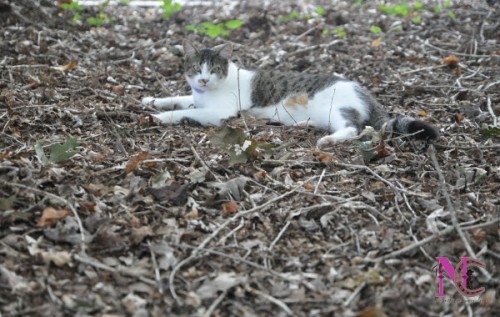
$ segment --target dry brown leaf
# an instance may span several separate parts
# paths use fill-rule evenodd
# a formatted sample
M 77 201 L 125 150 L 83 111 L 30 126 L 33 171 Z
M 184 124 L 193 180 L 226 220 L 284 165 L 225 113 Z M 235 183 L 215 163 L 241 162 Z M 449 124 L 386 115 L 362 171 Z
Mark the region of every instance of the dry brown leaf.
M 112 90 L 112 92 L 119 95 L 123 95 L 125 90 L 124 86 L 122 85 L 117 85 L 113 86 L 111 90 Z
M 236 213 L 238 211 L 239 207 L 236 201 L 231 200 L 233 201 L 230 201 L 222 203 L 222 207 L 224 215 L 227 216 L 227 215 Z
M 333 160 L 333 155 L 330 154 L 325 152 L 319 151 L 317 151 L 313 153 L 313 156 L 321 162 L 325 163 L 330 162 Z
M 269 174 L 265 171 L 261 171 L 257 172 L 253 174 L 253 178 L 257 181 L 261 181 L 265 180 L 268 175 Z
M 75 60 L 70 60 L 70 62 L 64 65 L 52 67 L 53 69 L 58 70 L 63 72 L 66 71 L 75 69 L 78 65 L 78 62 Z
M 487 232 L 483 229 L 479 228 L 472 230 L 472 236 L 474 240 L 476 243 L 480 243 L 484 241 L 487 237 Z
M 444 64 L 451 65 L 456 65 L 460 60 L 457 56 L 453 55 L 451 55 L 442 59 L 442 61 Z
M 147 158 L 148 154 L 146 151 L 144 151 L 140 153 L 131 157 L 127 163 L 125 169 L 125 171 L 127 174 L 137 169 L 143 161 Z
M 385 317 L 387 316 L 383 310 L 382 308 L 374 306 L 375 307 L 371 307 L 367 308 L 361 312 L 358 316 L 359 317 Z
M 40 227 L 48 227 L 56 224 L 59 220 L 64 218 L 69 215 L 69 212 L 67 208 L 59 210 L 51 207 L 46 207 L 44 210 L 42 215 L 38 222 L 37 226 Z
M 312 191 L 314 190 L 314 186 L 309 183 L 306 183 L 302 186 L 306 189 Z
M 465 116 L 463 114 L 457 113 L 456 112 L 455 117 L 456 122 L 463 122 L 465 120 Z
M 375 48 L 380 46 L 381 44 L 381 37 L 378 38 L 372 41 L 371 46 L 371 47 Z
M 172 183 L 174 184 L 155 188 L 149 188 L 149 193 L 156 199 L 160 201 L 168 201 L 175 205 L 180 205 L 184 204 L 187 198 L 187 191 L 189 187 L 189 183 L 182 185 L 176 183 Z
M 385 189 L 386 187 L 386 186 L 383 182 L 379 181 L 376 181 L 370 185 L 370 189 L 371 191 Z

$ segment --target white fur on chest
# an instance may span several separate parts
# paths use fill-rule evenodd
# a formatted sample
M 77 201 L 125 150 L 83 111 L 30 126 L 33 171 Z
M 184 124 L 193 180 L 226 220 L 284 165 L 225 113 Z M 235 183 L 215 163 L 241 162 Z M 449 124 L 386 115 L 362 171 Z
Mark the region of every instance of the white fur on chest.
M 192 89 L 193 93 L 194 103 L 196 108 L 209 108 L 222 115 L 231 116 L 237 115 L 238 111 L 247 109 L 251 107 L 251 81 L 254 74 L 251 71 L 240 69 L 233 63 L 229 63 L 228 76 L 215 87 L 207 89 L 201 92 L 196 89 Z

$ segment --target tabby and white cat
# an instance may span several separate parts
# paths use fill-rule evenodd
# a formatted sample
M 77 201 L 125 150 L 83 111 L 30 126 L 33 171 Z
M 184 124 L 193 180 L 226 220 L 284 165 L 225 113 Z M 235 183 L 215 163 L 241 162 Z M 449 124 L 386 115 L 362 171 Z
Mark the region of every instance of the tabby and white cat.
M 221 125 L 224 120 L 237 115 L 240 110 L 247 110 L 258 118 L 264 118 L 287 125 L 313 125 L 333 133 L 319 139 L 317 143 L 318 147 L 336 143 L 353 138 L 367 125 L 390 133 L 413 134 L 420 139 L 435 139 L 440 135 L 436 128 L 426 123 L 407 116 L 401 116 L 391 119 L 388 114 L 366 89 L 362 88 L 358 83 L 333 75 L 317 75 L 260 70 L 254 71 L 241 69 L 230 60 L 233 50 L 232 45 L 226 44 L 210 49 L 198 49 L 186 40 L 183 44 L 185 56 L 185 76 L 192 90 L 192 95 L 161 98 L 147 97 L 141 101 L 145 105 L 152 103 L 157 108 L 170 110 L 153 115 L 165 123 L 179 124 L 184 119 L 198 122 L 203 125 Z

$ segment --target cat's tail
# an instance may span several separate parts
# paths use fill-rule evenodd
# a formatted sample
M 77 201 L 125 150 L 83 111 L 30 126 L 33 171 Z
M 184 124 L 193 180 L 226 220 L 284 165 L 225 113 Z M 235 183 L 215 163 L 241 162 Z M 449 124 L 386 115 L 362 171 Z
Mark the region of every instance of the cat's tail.
M 382 130 L 390 136 L 405 135 L 413 135 L 414 138 L 428 141 L 433 140 L 438 138 L 440 134 L 438 129 L 432 125 L 427 123 L 408 116 L 400 115 L 396 117 L 391 119 L 390 119 L 383 124 Z

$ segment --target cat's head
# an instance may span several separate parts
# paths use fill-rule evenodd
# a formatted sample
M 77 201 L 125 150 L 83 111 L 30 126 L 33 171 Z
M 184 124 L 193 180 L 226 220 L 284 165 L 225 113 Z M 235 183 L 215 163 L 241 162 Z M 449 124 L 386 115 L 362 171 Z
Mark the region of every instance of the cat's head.
M 184 67 L 186 79 L 192 88 L 199 91 L 209 90 L 218 86 L 228 75 L 229 62 L 233 49 L 231 44 L 224 44 L 211 49 L 198 49 L 187 41 L 183 41 L 183 45 L 185 56 Z

